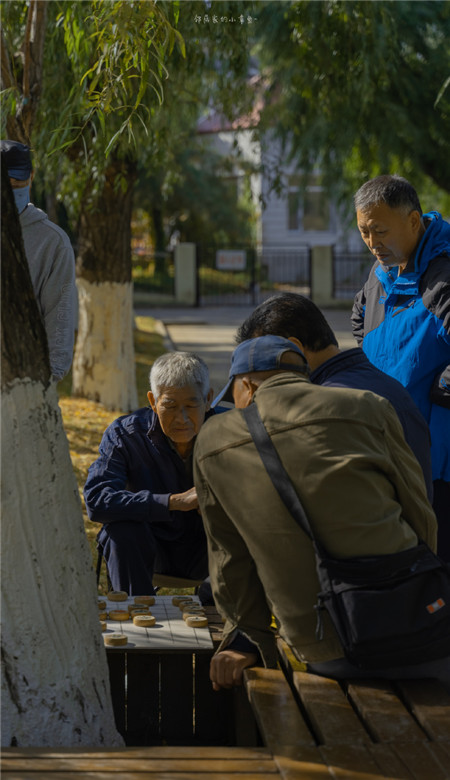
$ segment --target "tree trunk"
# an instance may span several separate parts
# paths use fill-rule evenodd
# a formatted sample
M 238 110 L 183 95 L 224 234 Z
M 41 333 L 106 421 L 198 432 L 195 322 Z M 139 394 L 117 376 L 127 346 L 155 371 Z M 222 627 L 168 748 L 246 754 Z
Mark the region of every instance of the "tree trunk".
M 99 625 L 96 588 L 90 553 L 83 525 L 80 501 L 58 406 L 55 385 L 51 380 L 45 333 L 33 292 L 16 212 L 7 175 L 3 168 L 1 193 L 2 221 L 2 465 L 3 492 L 2 501 L 2 629 L 1 644 L 2 666 L 2 745 L 36 746 L 119 745 L 123 742 L 116 730 L 112 710 L 107 662 Z
M 94 204 L 86 199 L 79 221 L 79 248 L 77 260 L 77 284 L 79 292 L 79 317 L 78 334 L 73 365 L 73 393 L 100 402 L 110 409 L 116 409 L 124 412 L 136 409 L 138 405 L 135 372 L 133 338 L 133 306 L 131 272 L 131 229 L 132 195 L 136 174 L 134 164 L 128 161 L 112 159 L 106 172 L 104 187 Z
M 48 2 L 44 0 L 30 0 L 27 13 L 27 18 L 24 42 L 21 48 L 23 57 L 23 75 L 21 84 L 16 83 L 12 72 L 10 56 L 2 34 L 1 72 L 2 88 L 16 88 L 21 95 L 15 115 L 8 116 L 6 124 L 8 137 L 30 146 L 32 130 L 41 94 L 44 47 L 47 19 Z

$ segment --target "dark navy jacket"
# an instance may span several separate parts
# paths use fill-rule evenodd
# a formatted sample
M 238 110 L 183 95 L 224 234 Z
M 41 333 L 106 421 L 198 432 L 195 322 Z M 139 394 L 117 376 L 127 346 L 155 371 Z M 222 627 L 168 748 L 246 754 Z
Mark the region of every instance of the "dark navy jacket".
M 169 494 L 183 492 L 193 487 L 193 479 L 187 472 L 184 463 L 163 433 L 157 415 L 149 408 L 142 408 L 131 414 L 119 417 L 106 429 L 99 447 L 100 456 L 90 467 L 84 490 L 84 496 L 89 517 L 93 522 L 108 523 L 119 521 L 145 521 L 158 524 L 158 538 L 175 539 L 191 516 L 198 519 L 198 511 L 186 512 L 168 511 Z M 206 418 L 215 413 L 208 412 Z
M 312 382 L 319 385 L 337 387 L 344 387 L 363 390 L 369 390 L 388 399 L 396 411 L 404 430 L 405 439 L 422 467 L 428 496 L 431 501 L 433 491 L 430 446 L 430 433 L 425 420 L 408 392 L 399 382 L 378 369 L 372 364 L 360 348 L 354 348 L 342 352 L 326 361 L 313 372 L 310 377 Z
M 450 481 L 450 226 L 436 211 L 423 215 L 426 230 L 414 255 L 403 273 L 398 275 L 398 267 L 387 268 L 376 262 L 364 287 L 355 298 L 352 316 L 353 329 L 355 337 L 371 362 L 384 372 L 397 379 L 405 386 L 430 426 L 433 478 Z

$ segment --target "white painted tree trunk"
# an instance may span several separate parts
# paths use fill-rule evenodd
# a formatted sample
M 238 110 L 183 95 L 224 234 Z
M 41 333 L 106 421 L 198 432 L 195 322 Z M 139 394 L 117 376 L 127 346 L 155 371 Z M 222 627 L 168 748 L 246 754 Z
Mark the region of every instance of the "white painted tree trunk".
M 124 743 L 115 727 L 110 694 L 108 668 L 98 617 L 97 593 L 91 557 L 83 525 L 80 501 L 58 406 L 55 385 L 45 388 L 42 382 L 17 378 L 2 391 L 2 562 L 1 569 L 2 591 L 2 745 L 37 746 L 116 746 Z
M 92 283 L 81 277 L 77 281 L 79 300 L 79 316 L 78 333 L 73 366 L 73 394 L 85 397 L 103 404 L 107 409 L 116 409 L 124 412 L 135 410 L 138 405 L 134 358 L 133 329 L 133 283 L 118 283 L 114 282 Z

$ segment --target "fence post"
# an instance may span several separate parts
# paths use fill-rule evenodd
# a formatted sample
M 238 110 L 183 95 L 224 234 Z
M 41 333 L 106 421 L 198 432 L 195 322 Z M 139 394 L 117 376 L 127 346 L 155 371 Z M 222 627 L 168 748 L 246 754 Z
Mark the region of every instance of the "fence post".
M 193 243 L 181 243 L 175 246 L 174 260 L 175 280 L 175 298 L 177 302 L 190 306 L 197 306 L 197 278 L 196 245 Z
M 312 246 L 311 269 L 311 300 L 320 307 L 325 307 L 333 304 L 333 251 L 332 246 Z

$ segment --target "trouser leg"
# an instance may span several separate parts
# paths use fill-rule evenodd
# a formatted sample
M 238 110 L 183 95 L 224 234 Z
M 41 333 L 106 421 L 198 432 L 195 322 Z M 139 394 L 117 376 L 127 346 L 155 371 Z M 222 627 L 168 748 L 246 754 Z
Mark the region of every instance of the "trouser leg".
M 97 538 L 102 548 L 113 589 L 126 591 L 130 595 L 150 595 L 155 592 L 152 583 L 155 559 L 158 549 L 158 545 L 149 523 L 125 522 L 115 522 L 103 526 Z
M 192 579 L 205 579 L 208 575 L 207 541 L 200 517 L 197 522 L 190 522 L 186 524 L 186 529 L 182 536 L 174 540 L 160 542 L 155 570 L 162 574 L 169 574 L 173 576 L 184 577 Z
M 433 503 L 433 508 L 436 514 L 438 525 L 438 534 L 437 551 L 439 556 L 446 562 L 450 562 L 450 482 L 442 480 L 435 480 L 433 483 L 434 492 Z

